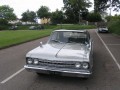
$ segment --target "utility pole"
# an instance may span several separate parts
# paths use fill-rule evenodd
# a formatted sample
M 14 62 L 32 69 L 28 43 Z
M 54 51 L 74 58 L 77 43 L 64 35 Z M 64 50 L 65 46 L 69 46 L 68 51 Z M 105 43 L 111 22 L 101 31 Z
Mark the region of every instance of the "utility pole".
M 79 9 L 79 11 L 79 25 L 80 23 L 80 15 L 81 13 Z
M 110 0 L 110 6 L 109 11 L 110 9 L 110 14 L 109 15 L 111 16 L 112 5 L 112 1 Z
M 111 15 L 111 13 L 112 7 L 109 8 L 110 12 L 110 17 Z

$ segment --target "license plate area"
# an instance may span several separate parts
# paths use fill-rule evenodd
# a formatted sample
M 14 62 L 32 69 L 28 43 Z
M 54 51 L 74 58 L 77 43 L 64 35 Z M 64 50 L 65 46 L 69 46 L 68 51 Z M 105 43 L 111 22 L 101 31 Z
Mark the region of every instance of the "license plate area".
M 49 74 L 54 75 L 61 75 L 61 72 L 53 71 L 49 71 Z

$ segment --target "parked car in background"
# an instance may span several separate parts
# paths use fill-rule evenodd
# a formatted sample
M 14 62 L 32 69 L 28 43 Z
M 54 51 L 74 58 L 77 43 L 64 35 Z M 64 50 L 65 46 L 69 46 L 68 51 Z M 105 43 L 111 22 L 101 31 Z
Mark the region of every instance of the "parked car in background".
M 45 45 L 42 45 L 42 43 L 39 44 L 41 45 L 32 50 L 26 54 L 26 65 L 24 66 L 26 70 L 35 72 L 38 74 L 44 73 L 45 74 L 52 74 L 64 76 L 68 76 L 79 77 L 88 78 L 92 73 L 93 62 L 92 53 L 93 53 L 92 46 L 92 41 L 89 32 L 85 30 L 57 30 L 53 31 L 48 41 Z
M 12 26 L 8 29 L 11 30 L 17 30 L 18 28 L 18 26 Z
M 29 30 L 36 30 L 36 26 L 31 26 L 30 25 Z
M 29 30 L 40 30 L 44 29 L 44 26 L 40 25 L 38 26 L 31 26 L 30 25 Z
M 99 27 L 98 28 L 98 32 L 101 33 L 108 33 L 108 29 L 107 26 L 101 26 Z

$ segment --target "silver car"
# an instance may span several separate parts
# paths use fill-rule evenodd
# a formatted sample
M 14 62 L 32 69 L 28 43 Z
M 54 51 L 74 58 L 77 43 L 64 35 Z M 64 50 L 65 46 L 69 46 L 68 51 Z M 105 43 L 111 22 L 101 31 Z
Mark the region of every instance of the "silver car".
M 98 33 L 103 33 L 101 32 L 105 33 L 108 33 L 108 28 L 106 26 L 102 26 L 98 28 Z
M 42 43 L 39 44 L 41 45 L 27 53 L 26 58 L 26 65 L 24 66 L 26 70 L 35 72 L 38 74 L 44 73 L 45 74 L 52 74 L 66 76 L 79 77 L 88 78 L 92 73 L 93 62 L 92 57 L 92 40 L 91 40 L 89 32 L 85 30 L 57 30 L 53 31 L 48 41 L 45 45 L 42 45 Z

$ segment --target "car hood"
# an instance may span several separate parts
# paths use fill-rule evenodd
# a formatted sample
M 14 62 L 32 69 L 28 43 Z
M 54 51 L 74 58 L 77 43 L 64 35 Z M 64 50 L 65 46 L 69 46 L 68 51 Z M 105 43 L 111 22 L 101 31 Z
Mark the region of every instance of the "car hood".
M 89 55 L 89 50 L 87 46 L 82 44 L 74 43 L 50 43 L 48 44 L 41 46 L 43 47 L 38 47 L 30 51 L 26 56 L 27 57 L 38 58 L 42 59 L 57 60 L 71 60 L 71 61 L 75 60 L 79 60 L 83 61 L 86 60 L 85 57 L 86 59 Z

